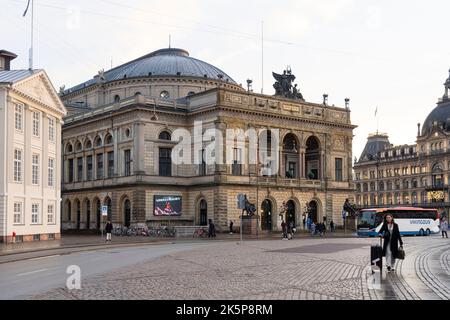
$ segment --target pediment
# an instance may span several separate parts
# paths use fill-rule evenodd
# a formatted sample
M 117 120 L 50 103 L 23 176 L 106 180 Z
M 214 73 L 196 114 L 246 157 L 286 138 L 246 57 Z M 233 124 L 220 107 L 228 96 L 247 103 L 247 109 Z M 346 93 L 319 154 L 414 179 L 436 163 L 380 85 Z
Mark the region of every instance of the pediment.
M 50 81 L 44 71 L 43 71 L 36 74 L 14 84 L 13 89 L 19 94 L 27 98 L 44 105 L 49 108 L 57 111 L 64 115 L 66 114 L 66 110 L 63 104 Z

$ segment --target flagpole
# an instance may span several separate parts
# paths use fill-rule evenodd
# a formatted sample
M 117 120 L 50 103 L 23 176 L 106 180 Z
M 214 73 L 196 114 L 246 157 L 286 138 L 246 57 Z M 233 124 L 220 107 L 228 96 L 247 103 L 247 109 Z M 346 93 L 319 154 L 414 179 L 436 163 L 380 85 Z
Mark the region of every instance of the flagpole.
M 33 68 L 33 54 L 34 36 L 34 0 L 31 0 L 31 44 L 29 56 L 29 69 L 32 70 Z

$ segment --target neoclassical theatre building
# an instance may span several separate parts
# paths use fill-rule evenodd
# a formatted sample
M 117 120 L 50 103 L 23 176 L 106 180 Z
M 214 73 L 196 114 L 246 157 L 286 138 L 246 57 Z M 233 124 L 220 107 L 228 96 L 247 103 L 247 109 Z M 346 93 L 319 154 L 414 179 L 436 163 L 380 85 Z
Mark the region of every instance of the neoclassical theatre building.
M 357 205 L 363 208 L 381 206 L 391 206 L 395 205 L 428 207 L 437 208 L 448 214 L 450 207 L 450 195 L 449 191 L 450 175 L 450 101 L 449 97 L 450 77 L 445 82 L 445 94 L 438 102 L 437 106 L 429 115 L 423 124 L 418 124 L 417 143 L 413 145 L 394 146 L 390 144 L 387 134 L 375 134 L 370 136 L 365 149 L 359 160 L 355 164 L 354 168 L 355 172 L 356 198 Z
M 306 103 L 296 87 L 292 86 L 293 76 L 289 70 L 277 77 L 276 96 L 256 94 L 236 83 L 229 75 L 212 65 L 191 57 L 186 50 L 170 48 L 157 51 L 105 72 L 101 71 L 93 79 L 68 90 L 62 87 L 60 95 L 70 114 L 64 119 L 63 136 L 64 169 L 62 222 L 65 230 L 99 229 L 101 219 L 101 206 L 108 206 L 108 218 L 116 225 L 205 225 L 211 218 L 219 230 L 225 230 L 232 219 L 237 227 L 242 210 L 238 209 L 237 195 L 244 194 L 259 210 L 260 230 L 277 231 L 283 218 L 301 225 L 303 211 L 308 203 L 316 221 L 333 218 L 339 225 L 343 202 L 353 195 L 352 162 L 352 143 L 354 126 L 351 122 L 348 100 L 344 109 L 329 105 L 325 95 L 323 104 Z M 200 163 L 176 165 L 171 155 L 179 140 L 173 139 L 174 132 L 181 127 L 192 133 L 196 122 L 202 122 L 204 130 L 216 128 L 225 135 L 226 129 L 280 130 L 279 148 L 280 169 L 272 175 L 260 176 L 257 164 L 251 165 L 242 160 L 249 158 L 249 142 L 233 148 L 232 162 L 228 164 L 207 164 L 204 160 Z

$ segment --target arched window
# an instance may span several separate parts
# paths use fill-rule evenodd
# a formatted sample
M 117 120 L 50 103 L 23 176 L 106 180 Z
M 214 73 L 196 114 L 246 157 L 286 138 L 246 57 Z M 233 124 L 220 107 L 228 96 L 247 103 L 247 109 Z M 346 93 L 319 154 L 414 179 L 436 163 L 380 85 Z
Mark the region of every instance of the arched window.
M 108 134 L 105 139 L 105 145 L 112 145 L 113 143 L 113 139 L 112 135 Z
M 443 187 L 444 182 L 443 167 L 439 164 L 437 164 L 433 167 L 432 172 L 433 186 L 437 188 L 439 188 Z
M 361 192 L 361 184 L 357 184 L 356 187 L 357 192 Z
M 92 141 L 89 139 L 87 139 L 85 143 L 85 149 L 87 150 L 92 149 Z
M 134 96 L 136 97 L 142 95 L 141 92 L 136 92 Z
M 169 132 L 165 131 L 164 131 L 159 134 L 159 140 L 170 141 L 171 141 L 171 134 Z
M 114 103 L 116 103 L 120 102 L 121 99 L 119 95 L 115 95 L 114 98 Z
M 96 137 L 95 142 L 95 147 L 101 147 L 102 145 L 102 141 L 100 137 Z
M 379 189 L 380 191 L 384 191 L 384 182 L 380 182 L 379 185 Z
M 71 143 L 69 143 L 68 145 L 67 143 L 66 149 L 66 153 L 73 153 L 73 147 Z
M 296 138 L 294 134 L 288 134 L 284 139 L 283 143 L 283 147 L 285 152 L 293 152 L 297 153 L 298 151 L 298 143 Z
M 318 180 L 321 178 L 320 165 L 320 144 L 317 138 L 313 136 L 308 139 L 306 143 L 306 156 L 305 154 L 306 162 L 306 176 L 311 180 Z
M 82 146 L 81 142 L 77 141 L 76 145 L 75 150 L 78 152 L 82 151 Z
M 365 182 L 363 186 L 363 191 L 366 192 L 368 192 L 369 191 L 368 186 L 367 182 L 366 184 Z

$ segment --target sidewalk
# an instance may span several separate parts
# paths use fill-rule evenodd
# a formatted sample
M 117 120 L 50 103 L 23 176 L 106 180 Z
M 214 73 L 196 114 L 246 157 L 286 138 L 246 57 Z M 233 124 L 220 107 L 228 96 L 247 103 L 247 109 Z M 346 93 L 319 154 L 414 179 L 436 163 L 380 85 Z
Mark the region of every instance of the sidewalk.
M 10 262 L 19 260 L 30 259 L 55 255 L 66 254 L 83 251 L 96 250 L 106 248 L 146 245 L 152 245 L 174 243 L 200 241 L 240 241 L 240 234 L 236 233 L 232 234 L 218 233 L 216 239 L 200 238 L 161 238 L 139 237 L 113 237 L 112 243 L 105 243 L 105 239 L 98 235 L 63 235 L 61 240 L 32 242 L 28 242 L 13 244 L 0 244 L 0 263 Z M 295 235 L 294 239 L 303 238 L 353 238 L 357 235 L 353 232 L 349 232 L 345 233 L 340 230 L 333 233 L 328 233 L 323 237 L 318 236 L 312 237 L 310 234 L 303 231 L 299 232 Z M 243 235 L 243 241 L 268 240 L 282 240 L 281 233 L 276 232 L 274 233 L 264 233 L 257 235 Z

